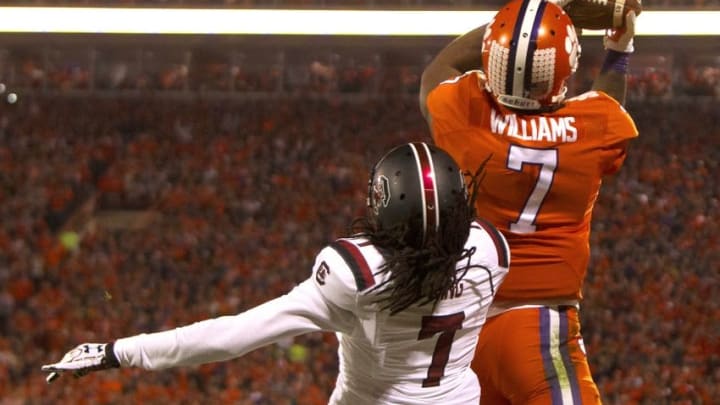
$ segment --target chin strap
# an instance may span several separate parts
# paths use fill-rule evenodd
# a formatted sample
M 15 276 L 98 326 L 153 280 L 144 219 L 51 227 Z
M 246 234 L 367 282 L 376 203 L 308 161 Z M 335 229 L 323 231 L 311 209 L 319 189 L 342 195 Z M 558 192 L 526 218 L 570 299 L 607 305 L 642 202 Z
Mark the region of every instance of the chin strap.
M 497 95 L 497 99 L 499 103 L 510 108 L 524 110 L 539 110 L 542 106 L 539 101 L 532 99 L 509 95 Z
M 563 86 L 560 93 L 552 97 L 550 105 L 544 105 L 537 100 L 508 95 L 496 95 L 496 98 L 499 103 L 509 108 L 516 110 L 521 110 L 527 112 L 544 112 L 556 110 L 561 106 L 565 98 L 567 91 L 567 86 Z

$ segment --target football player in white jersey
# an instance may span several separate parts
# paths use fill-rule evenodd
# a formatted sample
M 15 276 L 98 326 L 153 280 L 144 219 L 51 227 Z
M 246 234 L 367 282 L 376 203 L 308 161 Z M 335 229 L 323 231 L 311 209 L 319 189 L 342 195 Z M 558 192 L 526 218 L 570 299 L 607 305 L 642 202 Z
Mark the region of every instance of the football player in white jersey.
M 373 167 L 369 183 L 367 216 L 354 222 L 355 235 L 336 240 L 318 253 L 311 276 L 285 295 L 233 316 L 224 316 L 165 331 L 122 338 L 106 343 L 84 343 L 69 351 L 60 362 L 43 366 L 49 383 L 66 372 L 79 377 L 93 371 L 122 367 L 138 367 L 151 370 L 229 360 L 261 347 L 289 337 L 316 331 L 335 331 L 339 340 L 339 374 L 330 400 L 331 404 L 477 404 L 480 394 L 478 379 L 470 367 L 479 333 L 494 295 L 507 274 L 510 257 L 506 240 L 494 227 L 474 215 L 475 191 L 479 175 L 463 176 L 454 160 L 442 150 L 434 146 L 419 142 L 400 145 L 389 152 Z M 467 186 L 464 177 L 471 178 Z

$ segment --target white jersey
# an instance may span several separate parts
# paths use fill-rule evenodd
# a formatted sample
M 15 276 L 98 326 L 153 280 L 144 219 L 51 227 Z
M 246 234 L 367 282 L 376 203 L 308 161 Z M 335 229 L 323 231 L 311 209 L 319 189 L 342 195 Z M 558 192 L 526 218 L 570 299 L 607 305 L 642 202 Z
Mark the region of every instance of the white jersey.
M 237 315 L 215 318 L 172 330 L 120 339 L 115 342 L 115 353 L 121 365 L 155 369 L 227 360 L 282 339 L 314 331 L 335 331 L 339 340 L 339 373 L 330 404 L 466 404 L 479 402 L 480 389 L 477 379 L 470 367 L 479 333 L 494 295 L 507 274 L 510 257 L 506 240 L 495 228 L 484 222 L 474 222 L 465 247 L 474 251 L 473 255 L 457 263 L 459 268 L 471 264 L 466 274 L 433 309 L 432 304 L 411 307 L 392 316 L 377 304 L 378 291 L 373 289 L 387 279 L 388 275 L 378 271 L 384 262 L 379 252 L 366 238 L 341 238 L 322 250 L 316 258 L 312 275 L 287 294 Z

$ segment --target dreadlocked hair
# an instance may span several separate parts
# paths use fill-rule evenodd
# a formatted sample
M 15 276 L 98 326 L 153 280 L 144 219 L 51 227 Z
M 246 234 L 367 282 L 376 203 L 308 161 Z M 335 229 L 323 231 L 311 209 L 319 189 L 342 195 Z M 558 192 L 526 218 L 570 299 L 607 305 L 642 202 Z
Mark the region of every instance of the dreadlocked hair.
M 470 258 L 476 249 L 464 249 L 469 234 L 471 224 L 475 217 L 475 204 L 478 194 L 478 186 L 481 181 L 484 167 L 489 157 L 481 165 L 475 173 L 464 173 L 468 179 L 467 196 L 462 193 L 455 195 L 457 201 L 453 209 L 441 213 L 440 230 L 420 248 L 408 244 L 406 236 L 411 226 L 407 224 L 400 224 L 391 228 L 378 230 L 367 217 L 356 219 L 352 225 L 352 232 L 365 237 L 377 247 L 385 261 L 378 271 L 379 274 L 388 273 L 389 277 L 382 283 L 372 288 L 379 296 L 377 301 L 383 310 L 388 310 L 392 316 L 415 304 L 424 305 L 432 303 L 434 308 L 440 300 L 446 297 L 449 290 L 462 279 L 469 269 Z M 467 264 L 458 269 L 456 263 L 467 258 Z

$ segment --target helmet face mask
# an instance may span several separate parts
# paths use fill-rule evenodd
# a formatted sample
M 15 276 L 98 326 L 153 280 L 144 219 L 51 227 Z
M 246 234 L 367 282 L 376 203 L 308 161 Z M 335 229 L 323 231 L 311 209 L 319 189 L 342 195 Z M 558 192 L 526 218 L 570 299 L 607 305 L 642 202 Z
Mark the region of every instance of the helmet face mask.
M 558 6 L 543 0 L 514 0 L 502 8 L 487 26 L 482 46 L 483 67 L 487 77 L 487 87 L 495 96 L 500 104 L 520 110 L 538 110 L 556 105 L 563 101 L 567 90 L 565 81 L 576 71 L 581 50 L 575 29 L 569 16 Z
M 378 161 L 372 170 L 369 183 L 367 203 L 370 221 L 377 230 L 404 229 L 403 243 L 414 248 L 420 248 L 430 243 L 433 238 L 441 237 L 444 227 L 444 219 L 450 211 L 467 208 L 467 196 L 464 179 L 456 163 L 446 152 L 432 145 L 420 142 L 399 145 Z

